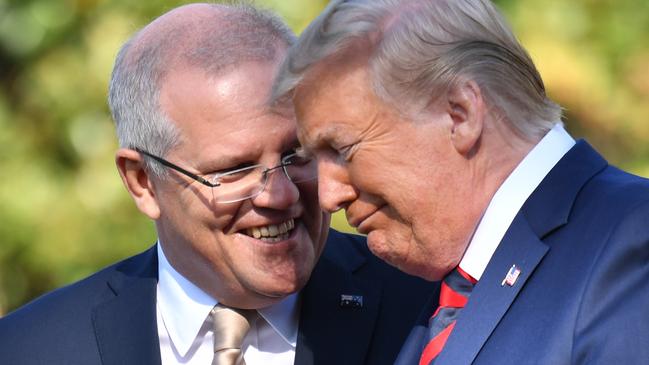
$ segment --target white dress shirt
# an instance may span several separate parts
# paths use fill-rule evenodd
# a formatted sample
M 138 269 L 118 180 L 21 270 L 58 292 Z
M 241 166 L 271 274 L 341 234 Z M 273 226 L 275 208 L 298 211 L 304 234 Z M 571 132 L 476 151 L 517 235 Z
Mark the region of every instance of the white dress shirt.
M 205 321 L 212 308 L 217 304 L 216 300 L 185 278 L 172 267 L 165 256 L 160 244 L 157 244 L 159 276 L 157 288 L 157 322 L 162 364 L 211 364 L 213 357 L 213 334 L 210 323 Z M 247 365 L 286 365 L 294 363 L 298 326 L 298 315 L 297 294 L 293 294 L 276 304 L 258 311 L 263 319 L 256 321 L 244 339 L 242 348 Z
M 503 237 L 519 211 L 525 202 L 549 172 L 557 163 L 574 145 L 575 141 L 564 129 L 562 123 L 557 123 L 544 137 L 525 157 L 507 178 L 496 192 L 483 215 L 459 266 L 475 279 L 479 280 Z

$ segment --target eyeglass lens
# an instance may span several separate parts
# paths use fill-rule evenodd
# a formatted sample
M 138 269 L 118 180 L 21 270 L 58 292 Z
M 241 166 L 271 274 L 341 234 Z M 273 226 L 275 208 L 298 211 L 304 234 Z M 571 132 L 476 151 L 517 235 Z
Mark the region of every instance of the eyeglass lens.
M 251 198 L 261 193 L 266 187 L 270 175 L 281 167 L 288 178 L 295 184 L 312 180 L 317 177 L 317 169 L 315 160 L 300 157 L 296 155 L 291 155 L 282 159 L 282 165 L 269 169 L 263 166 L 256 166 L 246 169 L 239 170 L 218 177 L 219 186 L 211 189 L 214 201 L 218 203 L 228 203 L 235 202 Z

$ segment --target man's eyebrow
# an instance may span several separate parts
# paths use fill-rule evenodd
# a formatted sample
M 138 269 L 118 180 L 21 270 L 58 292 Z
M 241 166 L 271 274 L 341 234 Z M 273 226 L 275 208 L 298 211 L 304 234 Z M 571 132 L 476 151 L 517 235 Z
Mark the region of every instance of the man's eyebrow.
M 206 158 L 196 164 L 196 168 L 200 171 L 204 173 L 209 173 L 214 171 L 221 170 L 227 168 L 232 167 L 233 164 L 237 164 L 250 161 L 250 153 L 241 153 L 239 154 L 226 154 L 215 157 Z
M 304 141 L 307 142 L 302 144 L 305 149 L 310 152 L 321 148 L 328 147 L 332 139 L 331 136 L 335 135 L 339 132 L 341 128 L 335 123 L 327 123 L 327 126 L 317 131 L 311 138 L 305 139 L 304 137 L 306 135 L 301 128 L 298 133 L 299 138 L 301 135 L 300 141 Z
M 327 122 L 326 126 L 322 129 L 321 129 L 317 135 L 317 139 L 325 141 L 330 141 L 333 135 L 334 136 L 339 135 L 341 132 L 341 128 L 338 123 L 332 122 Z

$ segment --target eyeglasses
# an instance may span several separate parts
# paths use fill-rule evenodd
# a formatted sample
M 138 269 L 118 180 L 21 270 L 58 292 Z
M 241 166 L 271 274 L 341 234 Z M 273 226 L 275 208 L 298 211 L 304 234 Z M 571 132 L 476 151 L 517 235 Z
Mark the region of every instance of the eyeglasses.
M 232 203 L 252 198 L 263 192 L 267 184 L 269 173 L 281 168 L 290 181 L 295 184 L 313 180 L 317 177 L 317 167 L 313 158 L 301 156 L 295 153 L 282 157 L 280 164 L 269 168 L 260 164 L 241 168 L 225 172 L 202 176 L 192 173 L 181 167 L 146 151 L 135 148 L 138 152 L 149 157 L 165 166 L 174 170 L 206 186 L 210 187 L 215 201 L 221 203 Z

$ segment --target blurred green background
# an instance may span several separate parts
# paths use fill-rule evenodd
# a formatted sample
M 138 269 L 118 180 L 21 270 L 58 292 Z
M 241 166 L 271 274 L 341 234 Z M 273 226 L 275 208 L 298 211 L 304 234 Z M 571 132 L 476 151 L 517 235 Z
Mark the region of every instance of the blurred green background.
M 105 102 L 108 79 L 117 50 L 127 37 L 158 15 L 186 1 L 76 0 L 0 0 L 0 316 L 46 291 L 81 278 L 103 266 L 145 249 L 156 240 L 153 225 L 138 212 L 121 184 L 113 162 L 113 154 L 117 145 L 109 112 Z M 616 165 L 641 175 L 649 176 L 649 123 L 645 120 L 649 114 L 649 0 L 500 0 L 499 4 L 539 67 L 552 97 L 566 107 L 566 125 L 575 137 L 585 137 Z M 258 4 L 277 10 L 298 33 L 327 4 L 325 0 L 264 0 Z M 341 229 L 349 229 L 342 214 L 334 216 L 334 225 Z

